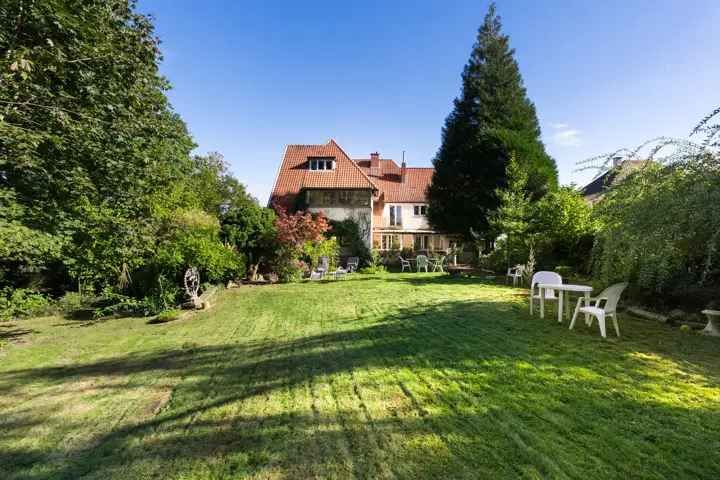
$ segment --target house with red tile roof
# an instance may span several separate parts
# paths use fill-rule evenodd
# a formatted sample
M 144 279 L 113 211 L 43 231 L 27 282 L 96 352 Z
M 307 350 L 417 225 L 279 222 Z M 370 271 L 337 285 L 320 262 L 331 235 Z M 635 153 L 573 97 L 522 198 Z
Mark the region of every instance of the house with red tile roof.
M 399 167 L 394 160 L 381 158 L 379 153 L 372 153 L 369 158 L 351 159 L 332 138 L 324 145 L 287 145 L 270 198 L 270 205 L 291 210 L 306 210 L 323 213 L 332 220 L 354 219 L 357 223 L 368 245 L 381 250 L 409 248 L 419 251 L 430 250 L 437 251 L 448 250 L 453 238 L 433 229 L 427 221 L 427 189 L 432 179 L 433 169 L 409 167 L 403 162 Z

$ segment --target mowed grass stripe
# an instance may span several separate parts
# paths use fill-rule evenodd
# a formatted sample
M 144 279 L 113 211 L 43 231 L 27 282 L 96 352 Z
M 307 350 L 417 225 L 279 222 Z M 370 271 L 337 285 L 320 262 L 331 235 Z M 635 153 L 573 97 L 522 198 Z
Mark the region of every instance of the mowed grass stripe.
M 64 319 L 32 319 L 25 324 L 36 331 L 29 343 L 4 349 L 0 372 L 0 463 L 11 479 L 102 478 L 423 478 L 715 478 L 720 476 L 720 459 L 706 453 L 720 450 L 720 356 L 715 339 L 679 334 L 668 327 L 621 316 L 622 338 L 604 340 L 581 323 L 572 333 L 549 312 L 544 320 L 530 317 L 521 290 L 469 280 L 415 273 L 374 277 L 355 275 L 346 281 L 242 288 L 224 293 L 213 310 L 167 325 L 147 325 L 143 319 L 119 319 L 78 327 Z

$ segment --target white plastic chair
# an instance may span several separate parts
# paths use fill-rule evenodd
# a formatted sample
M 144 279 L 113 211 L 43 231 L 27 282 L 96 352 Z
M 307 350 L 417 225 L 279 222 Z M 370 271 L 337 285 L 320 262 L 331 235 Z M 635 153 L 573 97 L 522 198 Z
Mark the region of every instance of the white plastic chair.
M 508 278 L 512 278 L 513 282 L 513 286 L 516 287 L 519 281 L 521 281 L 524 273 L 524 266 L 520 265 L 515 266 L 510 268 L 509 267 L 506 276 L 506 284 Z
M 620 335 L 617 318 L 616 308 L 621 295 L 629 283 L 618 283 L 607 288 L 596 297 L 588 299 L 589 305 L 580 306 L 584 303 L 585 298 L 579 298 L 569 329 L 573 328 L 578 314 L 583 313 L 591 316 L 587 326 L 591 326 L 593 317 L 598 319 L 601 336 L 606 339 L 606 319 L 612 317 L 615 330 L 618 338 Z
M 404 272 L 406 268 L 410 271 L 412 271 L 412 266 L 410 261 L 403 258 L 403 257 L 400 256 L 398 257 L 401 263 L 401 271 Z
M 433 266 L 433 272 L 438 272 L 436 271 L 444 272 L 443 267 L 447 257 L 444 255 L 437 259 L 431 260 L 432 268 Z
M 358 268 L 359 264 L 359 257 L 349 257 L 347 261 L 347 270 L 350 274 L 351 273 L 355 272 Z
M 429 264 L 428 257 L 424 255 L 418 255 L 416 258 L 416 271 L 420 273 L 420 270 L 424 268 L 426 273 L 430 270 L 428 270 Z
M 532 276 L 530 294 L 530 314 L 533 315 L 533 311 L 534 301 L 537 300 L 540 304 L 541 298 L 539 287 L 538 286 L 536 295 L 536 285 L 541 284 L 562 284 L 562 278 L 558 273 L 549 271 L 539 271 Z M 544 299 L 547 301 L 558 301 L 558 297 L 556 295 L 554 290 L 546 289 Z

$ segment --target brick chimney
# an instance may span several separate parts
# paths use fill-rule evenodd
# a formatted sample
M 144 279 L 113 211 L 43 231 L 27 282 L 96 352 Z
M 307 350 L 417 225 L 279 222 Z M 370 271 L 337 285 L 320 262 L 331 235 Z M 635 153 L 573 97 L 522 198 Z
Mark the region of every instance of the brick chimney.
M 380 156 L 378 152 L 370 153 L 370 176 L 380 177 Z
M 403 160 L 401 164 L 401 183 L 405 183 L 406 179 L 406 162 Z

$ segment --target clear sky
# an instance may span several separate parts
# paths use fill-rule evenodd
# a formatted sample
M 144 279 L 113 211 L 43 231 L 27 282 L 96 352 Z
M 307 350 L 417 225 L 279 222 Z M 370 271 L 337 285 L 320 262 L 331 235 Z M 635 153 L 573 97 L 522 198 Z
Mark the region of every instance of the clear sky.
M 399 159 L 404 149 L 410 166 L 429 166 L 440 144 L 441 127 L 460 89 L 460 76 L 489 2 L 480 0 L 338 1 L 140 0 L 140 12 L 153 14 L 165 59 L 161 68 L 174 86 L 169 99 L 188 125 L 200 152 L 218 151 L 224 154 L 233 172 L 262 203 L 267 200 L 286 143 L 322 143 L 334 137 L 352 157 L 365 157 L 376 149 L 383 157 Z M 583 183 L 593 176 L 590 172 L 574 172 L 576 161 L 658 136 L 687 136 L 697 121 L 720 103 L 720 0 L 556 1 L 500 0 L 497 7 L 509 35 L 531 100 L 535 102 L 548 152 L 557 160 L 561 183 Z

